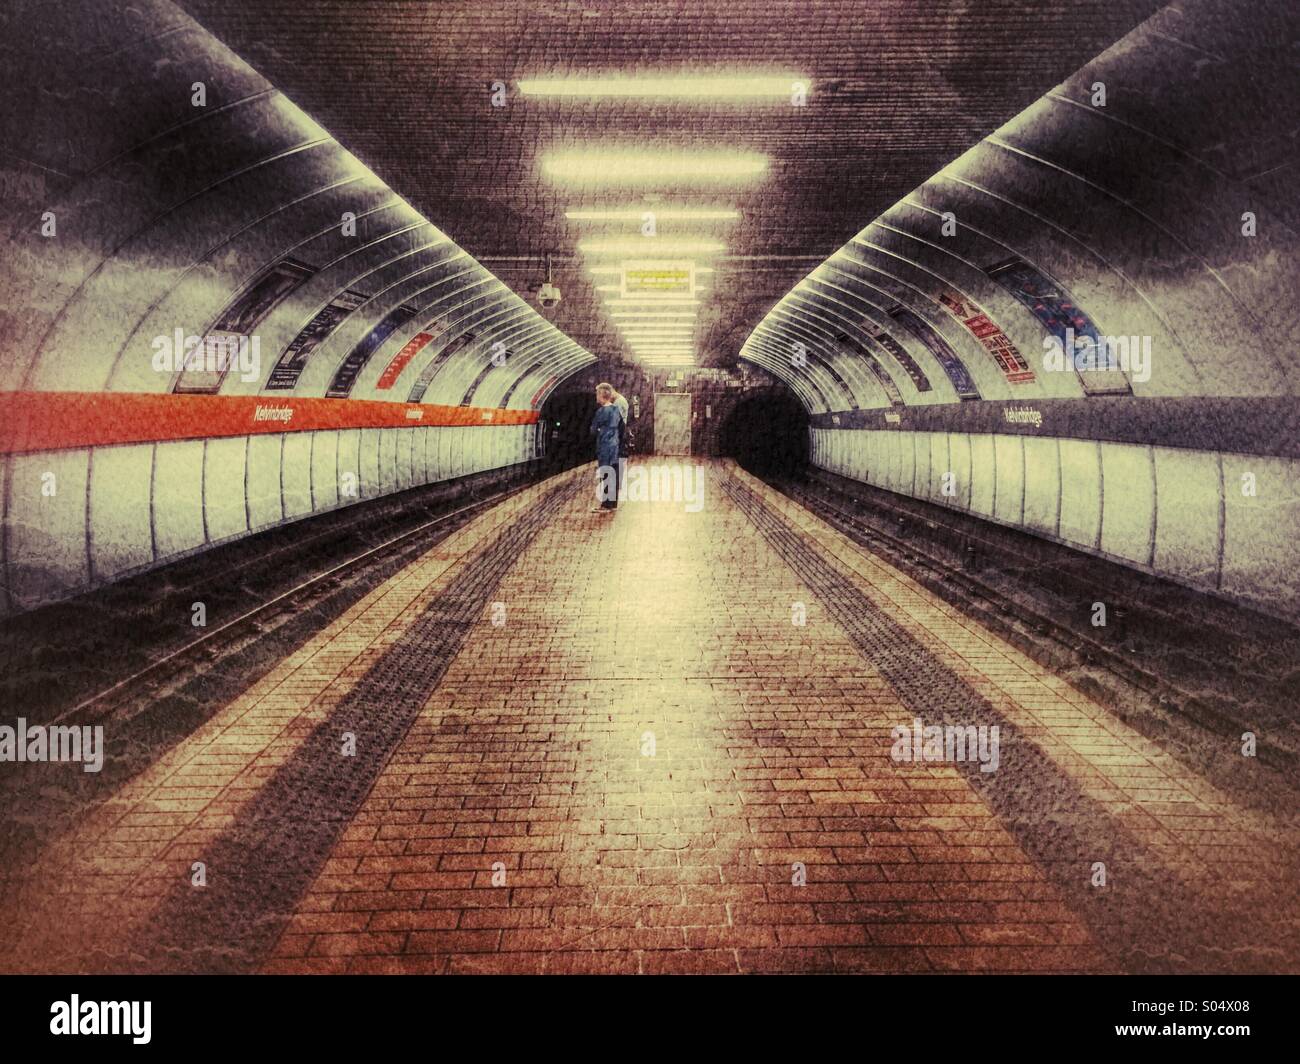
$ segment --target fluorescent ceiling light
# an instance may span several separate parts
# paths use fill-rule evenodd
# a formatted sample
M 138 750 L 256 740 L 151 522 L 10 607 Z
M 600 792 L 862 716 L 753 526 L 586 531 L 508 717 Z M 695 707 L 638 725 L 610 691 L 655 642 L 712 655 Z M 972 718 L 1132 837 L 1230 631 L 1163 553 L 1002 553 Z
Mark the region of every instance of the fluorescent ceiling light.
M 740 73 L 703 75 L 679 73 L 673 74 L 530 78 L 517 81 L 517 88 L 522 95 L 564 98 L 672 98 L 708 103 L 720 100 L 776 99 L 789 101 L 799 97 L 806 98 L 810 88 L 809 79 L 797 75 Z
M 724 250 L 724 246 L 720 241 L 707 239 L 671 237 L 638 237 L 609 237 L 584 240 L 577 245 L 579 251 L 588 254 L 614 254 L 628 256 L 675 256 L 699 254 L 715 254 Z
M 693 317 L 682 319 L 643 319 L 639 318 L 627 319 L 615 319 L 615 325 L 621 328 L 666 329 L 673 329 L 677 330 L 695 327 L 699 322 Z
M 614 274 L 621 275 L 623 271 L 621 266 L 589 266 L 587 271 L 593 274 Z
M 589 147 L 582 149 L 569 149 L 549 152 L 542 160 L 542 171 L 554 180 L 585 184 L 650 183 L 666 180 L 677 182 L 723 181 L 760 176 L 767 170 L 768 158 L 760 153 L 741 150 L 634 149 Z
M 621 285 L 599 285 L 594 287 L 597 292 L 621 292 Z
M 614 309 L 609 311 L 612 318 L 634 318 L 639 320 L 662 319 L 695 319 L 697 315 L 694 310 L 648 310 Z
M 615 325 L 621 328 L 634 327 L 639 323 L 648 326 L 670 326 L 682 327 L 688 325 L 695 326 L 700 319 L 694 317 L 688 318 L 669 318 L 656 320 L 653 316 L 645 319 L 636 317 L 628 318 L 611 316 Z
M 665 306 L 671 309 L 700 305 L 700 301 L 692 296 L 680 296 L 666 295 L 662 296 L 646 295 L 639 295 L 634 297 L 615 298 L 606 300 L 604 305 L 612 310 L 637 307 L 648 309 L 657 309 Z
M 624 221 L 640 224 L 651 214 L 656 221 L 734 221 L 740 217 L 739 211 L 732 208 L 718 209 L 686 207 L 663 207 L 651 204 L 640 207 L 609 209 L 570 209 L 565 212 L 566 218 L 573 221 Z
M 640 344 L 632 343 L 628 345 L 632 350 L 642 353 L 669 353 L 676 354 L 693 352 L 696 345 L 683 343 L 677 344 L 658 343 L 652 344 L 644 343 Z

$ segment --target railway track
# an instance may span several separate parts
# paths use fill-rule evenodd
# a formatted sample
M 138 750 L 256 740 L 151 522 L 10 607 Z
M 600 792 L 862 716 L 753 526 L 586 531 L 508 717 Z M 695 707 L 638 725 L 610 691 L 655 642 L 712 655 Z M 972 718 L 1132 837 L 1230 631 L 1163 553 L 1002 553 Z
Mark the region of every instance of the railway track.
M 863 516 L 863 501 L 823 479 L 768 476 L 766 482 L 809 509 L 857 543 L 877 552 L 941 597 L 979 619 L 1042 664 L 1058 670 L 1117 711 L 1126 722 L 1174 740 L 1184 751 L 1204 748 L 1205 732 L 1232 739 L 1246 730 L 1259 730 L 1257 757 L 1271 769 L 1294 778 L 1300 762 L 1291 703 L 1284 689 L 1275 690 L 1260 677 L 1228 677 L 1219 690 L 1236 685 L 1271 709 L 1263 723 L 1249 712 L 1234 711 L 1221 696 L 1210 699 L 1167 669 L 1152 668 L 1150 659 L 1167 664 L 1177 656 L 1149 656 L 1125 637 L 1127 618 L 1121 617 L 1121 627 L 1104 638 L 1091 638 L 1087 631 L 1027 603 L 1028 595 L 1009 596 L 998 589 L 996 580 L 982 578 L 978 568 L 991 545 L 970 536 L 965 530 L 902 511 L 883 512 L 873 521 Z M 1245 758 L 1223 762 L 1235 779 Z M 1066 586 L 1060 595 L 1078 594 L 1064 575 L 1059 577 Z M 901 528 L 898 534 L 880 527 L 886 522 Z M 909 536 L 907 531 L 922 531 L 925 535 Z M 1200 754 L 1194 759 L 1204 768 Z
M 513 477 L 499 490 L 490 490 L 498 482 L 468 482 L 443 496 L 391 503 L 346 517 L 341 523 L 306 531 L 297 545 L 316 544 L 312 552 L 273 549 L 259 553 L 260 564 L 239 554 L 213 571 L 206 562 L 172 580 L 162 569 L 126 600 L 137 611 L 136 631 L 124 609 L 118 616 L 117 646 L 138 646 L 149 634 L 145 625 L 152 596 L 169 601 L 162 611 L 166 615 L 240 572 L 255 587 L 277 568 L 292 582 L 280 581 L 254 602 L 244 589 L 229 593 L 221 608 L 230 615 L 182 642 L 168 644 L 148 660 L 121 667 L 117 676 L 79 696 L 36 717 L 9 698 L 11 712 L 43 727 L 105 725 L 103 771 L 47 773 L 22 764 L 0 775 L 0 802 L 23 813 L 0 822 L 0 896 L 7 890 L 5 871 L 25 867 L 53 840 L 200 726 L 285 656 L 380 583 L 487 509 L 532 486 L 536 476 Z M 50 664 L 30 665 L 35 683 Z M 22 651 L 21 631 L 9 641 Z M 299 578 L 295 571 L 309 566 L 308 574 Z M 113 652 L 97 647 L 94 656 Z
M 455 531 L 479 513 L 507 499 L 525 486 L 515 486 L 476 500 L 431 519 L 358 552 L 208 630 L 187 643 L 156 658 L 143 667 L 83 699 L 55 716 L 47 724 L 89 723 L 112 714 L 127 701 L 146 692 L 150 684 L 161 680 L 172 687 L 196 664 L 211 660 L 223 648 L 228 650 L 248 635 L 260 637 L 268 633 L 267 623 L 308 609 L 352 574 L 408 552 L 415 554 Z

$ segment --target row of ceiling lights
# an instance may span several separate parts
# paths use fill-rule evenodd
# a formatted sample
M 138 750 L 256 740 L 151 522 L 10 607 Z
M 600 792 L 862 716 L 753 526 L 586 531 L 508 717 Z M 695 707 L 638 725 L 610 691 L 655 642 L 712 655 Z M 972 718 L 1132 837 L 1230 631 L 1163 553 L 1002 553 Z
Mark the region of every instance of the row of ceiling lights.
M 629 348 L 648 365 L 688 365 L 694 363 L 699 291 L 713 270 L 708 260 L 725 250 L 725 242 L 709 236 L 660 236 L 659 224 L 714 227 L 739 220 L 741 212 L 730 206 L 701 207 L 648 201 L 640 205 L 569 209 L 565 217 L 571 222 L 612 226 L 638 226 L 640 235 L 599 235 L 580 240 L 577 248 L 587 259 L 589 272 L 599 281 L 612 274 L 620 283 L 595 285 Z M 763 154 L 746 151 L 598 146 L 553 151 L 542 158 L 542 173 L 555 183 L 588 188 L 603 185 L 625 187 L 717 186 L 757 179 L 766 173 L 769 161 Z M 529 79 L 517 83 L 522 95 L 566 99 L 667 99 L 713 105 L 790 99 L 793 93 L 807 94 L 807 80 L 778 75 L 730 74 L 694 75 L 664 75 Z M 640 260 L 675 264 L 690 280 L 683 291 L 628 294 L 626 276 L 628 262 Z

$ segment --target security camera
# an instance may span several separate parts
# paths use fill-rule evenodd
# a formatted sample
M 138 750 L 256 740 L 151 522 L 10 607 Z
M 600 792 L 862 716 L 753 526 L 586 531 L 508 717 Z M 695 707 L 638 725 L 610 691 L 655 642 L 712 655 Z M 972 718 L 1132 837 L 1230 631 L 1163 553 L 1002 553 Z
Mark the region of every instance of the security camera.
M 560 289 L 549 281 L 540 284 L 536 292 L 536 300 L 541 307 L 547 309 L 555 307 L 560 303 L 562 298 Z

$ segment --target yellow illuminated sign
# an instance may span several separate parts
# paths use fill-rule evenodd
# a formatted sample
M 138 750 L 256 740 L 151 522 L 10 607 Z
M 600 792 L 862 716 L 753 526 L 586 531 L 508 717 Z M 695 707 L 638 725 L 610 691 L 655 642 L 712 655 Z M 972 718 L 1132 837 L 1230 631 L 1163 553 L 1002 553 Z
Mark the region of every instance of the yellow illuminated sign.
M 651 295 L 666 296 L 693 296 L 695 290 L 694 263 L 690 261 L 640 260 L 624 262 L 622 276 L 622 297 Z

